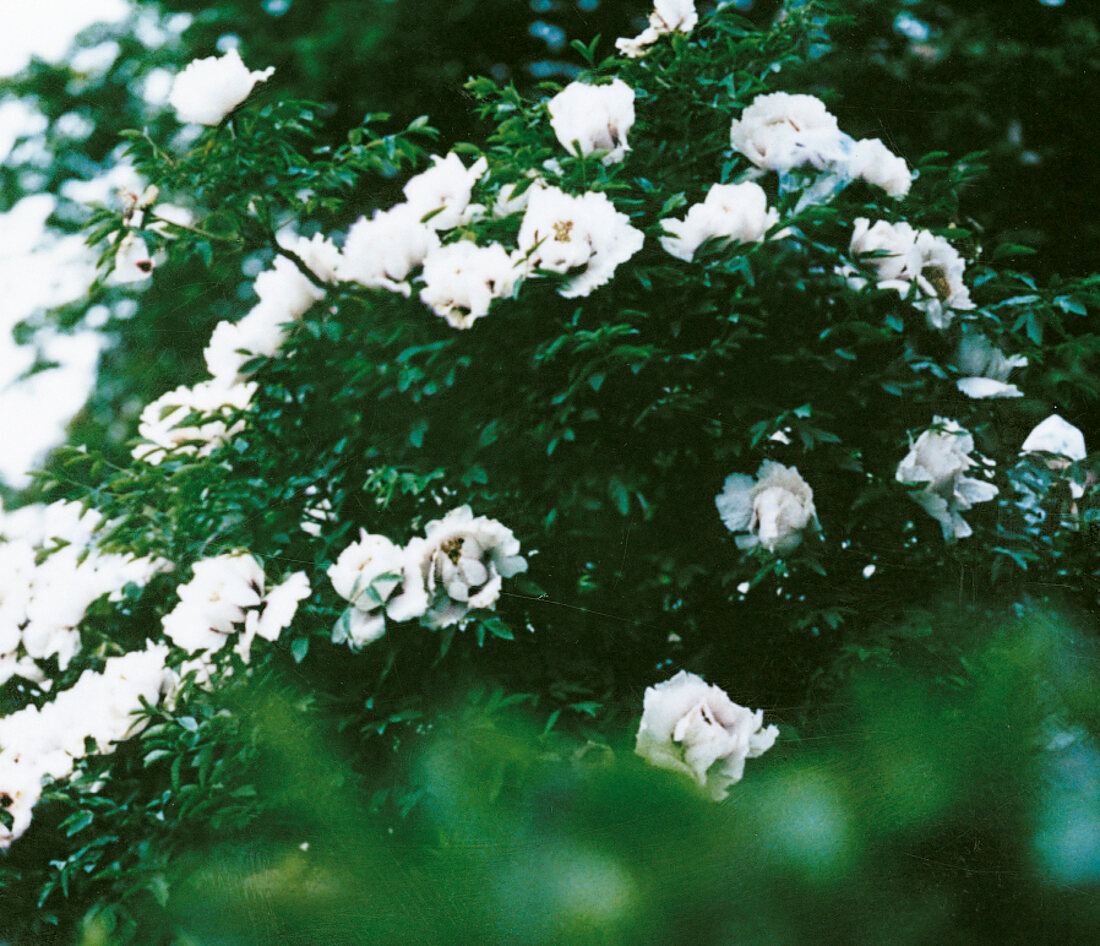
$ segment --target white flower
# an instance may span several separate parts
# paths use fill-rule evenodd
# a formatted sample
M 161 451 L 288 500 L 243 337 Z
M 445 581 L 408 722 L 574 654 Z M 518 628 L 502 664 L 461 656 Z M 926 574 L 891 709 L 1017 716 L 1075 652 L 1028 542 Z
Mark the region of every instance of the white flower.
M 421 264 L 432 248 L 439 245 L 439 239 L 433 228 L 420 222 L 423 214 L 408 204 L 400 204 L 387 211 L 377 213 L 370 219 L 362 217 L 349 228 L 337 269 L 341 279 L 354 281 L 369 288 L 384 288 L 408 297 L 411 291 L 407 279 L 412 270 Z
M 480 516 L 475 518 L 469 506 L 462 506 L 447 513 L 444 518 L 427 523 L 425 538 L 413 538 L 406 550 L 417 564 L 430 600 L 430 606 L 420 621 L 430 628 L 442 628 L 457 623 L 469 610 L 494 608 L 502 587 L 502 579 L 526 571 L 527 563 L 519 554 L 520 546 L 512 531 L 497 521 Z
M 1081 430 L 1070 424 L 1057 414 L 1052 414 L 1046 418 L 1030 432 L 1021 447 L 1021 453 L 1038 452 L 1055 455 L 1073 461 L 1081 461 L 1086 457 L 1087 453 L 1084 435 Z
M 915 283 L 920 294 L 914 305 L 925 314 L 927 324 L 934 329 L 944 329 L 952 322 L 954 310 L 967 310 L 975 308 L 963 279 L 965 262 L 955 248 L 943 238 L 924 230 L 916 231 L 906 222 L 892 223 L 881 220 L 872 225 L 867 218 L 858 218 L 855 222 L 849 251 L 856 256 L 874 253 L 879 255 L 861 260 L 863 264 L 876 272 L 878 288 L 895 290 L 904 298 Z
M 732 474 L 726 479 L 722 492 L 716 497 L 715 502 L 723 522 L 730 531 L 750 534 L 737 536 L 735 540 L 740 549 L 750 549 L 759 544 L 771 552 L 788 553 L 802 542 L 803 531 L 809 527 L 819 528 L 813 501 L 813 491 L 794 467 L 788 467 L 766 459 L 759 469 L 755 480 L 746 474 Z
M 794 95 L 782 92 L 758 96 L 742 113 L 740 119 L 732 121 L 730 138 L 732 147 L 760 168 L 784 172 L 809 164 L 820 170 L 842 159 L 845 147 L 836 120 L 819 99 L 810 95 Z
M 224 647 L 237 625 L 245 623 L 245 609 L 260 605 L 264 579 L 263 569 L 253 556 L 239 553 L 222 555 L 199 561 L 193 567 L 193 579 L 177 588 L 179 603 L 162 621 L 165 633 L 178 647 L 190 653 L 197 650 L 214 651 Z
M 674 32 L 690 34 L 698 20 L 694 0 L 655 0 L 655 9 L 649 14 L 649 25 L 642 33 L 632 39 L 620 38 L 616 40 L 616 48 L 629 58 L 636 58 L 644 54 L 648 47 L 657 41 L 660 36 Z
M 244 101 L 257 83 L 267 80 L 274 73 L 274 66 L 261 71 L 248 72 L 237 49 L 233 48 L 220 57 L 214 56 L 193 60 L 175 79 L 168 100 L 181 122 L 216 126 L 231 112 Z
M 262 613 L 252 608 L 245 613 L 244 629 L 233 649 L 248 663 L 252 644 L 256 635 L 271 642 L 277 640 L 281 632 L 290 625 L 296 613 L 299 602 L 309 596 L 311 589 L 305 573 L 300 571 L 292 574 L 264 596 Z
M 957 388 L 971 398 L 1008 397 L 1021 397 L 1023 393 L 1016 385 L 1006 382 L 1012 370 L 1028 365 L 1027 357 L 1019 355 L 1005 356 L 987 337 L 975 331 L 965 329 L 955 356 L 955 363 L 965 376 L 956 381 Z
M 257 387 L 255 383 L 226 385 L 221 378 L 200 383 L 192 387 L 182 386 L 161 396 L 143 409 L 139 424 L 139 434 L 145 442 L 133 449 L 133 457 L 158 466 L 168 455 L 207 456 L 244 427 L 243 420 L 229 426 L 224 418 L 231 412 L 247 410 Z M 183 424 L 194 413 L 210 418 L 197 423 Z
M 631 258 L 642 246 L 644 238 L 642 233 L 630 225 L 629 218 L 616 210 L 604 193 L 588 192 L 581 196 L 571 196 L 555 187 L 547 187 L 532 194 L 518 234 L 519 251 L 528 271 L 538 268 L 558 273 L 577 273 L 558 290 L 566 298 L 586 296 L 611 279 L 617 266 Z
M 863 139 L 853 143 L 847 156 L 845 170 L 847 176 L 853 179 L 859 178 L 886 191 L 891 197 L 902 197 L 908 194 L 912 181 L 912 174 L 903 158 L 892 153 L 880 139 Z
M 532 194 L 537 189 L 545 186 L 545 180 L 536 175 L 530 183 L 526 181 L 519 181 L 506 184 L 502 186 L 495 197 L 492 209 L 492 216 L 502 218 L 525 210 Z M 516 194 L 520 187 L 526 184 L 521 193 Z
M 919 487 L 910 491 L 912 498 L 940 523 L 946 541 L 950 542 L 972 535 L 972 530 L 961 514 L 977 503 L 992 500 L 999 492 L 995 485 L 963 475 L 979 462 L 968 455 L 975 449 L 972 435 L 953 420 L 936 416 L 933 426 L 921 433 L 897 468 L 896 477 L 898 482 Z
M 399 622 L 422 616 L 428 608 L 428 596 L 419 564 L 408 551 L 399 547 L 383 535 L 369 534 L 361 528 L 359 540 L 346 548 L 327 572 L 336 592 L 352 605 L 337 625 L 336 642 L 346 638 L 352 647 L 357 649 L 381 637 L 385 632 L 385 616 Z
M 459 329 L 469 328 L 475 320 L 487 314 L 492 300 L 511 295 L 517 278 L 516 264 L 502 246 L 496 243 L 481 248 L 466 239 L 432 250 L 425 259 L 422 276 L 425 285 L 420 294 L 420 299 L 453 327 Z
M 123 284 L 143 281 L 151 276 L 155 264 L 148 246 L 142 238 L 132 231 L 128 231 L 121 239 L 118 245 L 111 277 L 113 282 Z
M 580 82 L 572 82 L 550 100 L 548 106 L 552 128 L 559 142 L 571 153 L 575 153 L 578 146 L 581 154 L 587 156 L 595 152 L 604 152 L 602 162 L 606 165 L 621 162 L 629 148 L 627 137 L 635 119 L 634 102 L 635 92 L 621 80 L 615 79 L 608 85 L 591 85 Z
M 403 190 L 408 205 L 419 220 L 432 213 L 434 215 L 424 223 L 435 231 L 450 229 L 467 222 L 473 185 L 487 169 L 487 160 L 483 157 L 478 158 L 468 170 L 457 154 L 451 152 L 444 158 L 432 155 L 432 167 L 409 180 Z
M 636 739 L 636 753 L 652 765 L 688 775 L 716 801 L 726 798 L 730 786 L 742 778 L 746 759 L 759 756 L 773 746 L 779 730 L 773 725 L 763 727 L 763 710 L 753 711 L 734 703 L 721 688 L 708 684 L 697 675 L 682 670 L 669 680 L 648 688 L 645 693 L 643 713 Z
M 660 238 L 661 245 L 666 251 L 680 259 L 690 262 L 699 246 L 708 239 L 721 238 L 741 243 L 761 241 L 767 229 L 778 221 L 778 211 L 768 209 L 766 194 L 760 186 L 752 182 L 730 185 L 716 184 L 710 188 L 704 201 L 692 206 L 683 221 L 668 219 L 661 221 L 662 228 L 673 235 Z

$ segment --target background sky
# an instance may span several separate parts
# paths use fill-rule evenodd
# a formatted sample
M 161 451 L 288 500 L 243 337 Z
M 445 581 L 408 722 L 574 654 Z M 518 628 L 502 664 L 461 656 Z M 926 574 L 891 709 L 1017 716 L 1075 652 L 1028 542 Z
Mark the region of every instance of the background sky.
M 0 476 L 12 486 L 26 485 L 28 471 L 48 448 L 62 439 L 65 423 L 82 405 L 93 381 L 100 341 L 92 331 L 46 340 L 44 355 L 62 366 L 21 381 L 17 380 L 34 361 L 34 349 L 17 347 L 11 339 L 11 328 L 38 308 L 69 302 L 84 293 L 92 277 L 91 259 L 79 235 L 60 239 L 46 236 L 44 225 L 56 202 L 54 196 L 43 194 L 24 198 L 8 214 L 0 214 L 0 467 Z M 0 75 L 10 75 L 23 69 L 33 56 L 53 62 L 63 57 L 77 33 L 96 22 L 120 20 L 130 7 L 125 0 L 0 0 Z M 10 153 L 17 137 L 43 123 L 42 117 L 19 102 L 0 103 L 0 161 Z

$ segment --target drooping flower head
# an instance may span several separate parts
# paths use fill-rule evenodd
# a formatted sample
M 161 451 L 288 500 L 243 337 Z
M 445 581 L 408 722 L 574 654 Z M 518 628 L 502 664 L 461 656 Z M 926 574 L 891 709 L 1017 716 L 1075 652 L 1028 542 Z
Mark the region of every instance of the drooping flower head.
M 1014 369 L 1028 366 L 1028 359 L 1021 355 L 1006 356 L 989 338 L 979 332 L 970 330 L 964 326 L 964 332 L 957 348 L 955 358 L 956 365 L 965 376 L 956 381 L 957 388 L 970 398 L 1021 397 L 1024 393 L 1014 384 L 1008 383 L 1008 377 Z
M 1046 418 L 1029 433 L 1020 448 L 1022 453 L 1045 453 L 1075 461 L 1084 460 L 1087 454 L 1085 439 L 1081 430 L 1066 421 L 1058 414 L 1052 414 Z
M 616 48 L 627 57 L 636 58 L 640 56 L 663 35 L 675 32 L 690 34 L 699 20 L 694 0 L 655 0 L 655 9 L 650 13 L 648 27 L 635 38 L 620 38 L 616 40 Z
M 972 535 L 972 530 L 961 514 L 977 503 L 992 500 L 999 492 L 994 484 L 964 475 L 979 463 L 970 456 L 975 447 L 972 435 L 953 420 L 936 416 L 933 426 L 921 433 L 897 468 L 896 480 L 912 487 L 909 495 L 940 523 L 945 540 L 949 542 Z
M 755 478 L 742 474 L 732 474 L 726 479 L 722 492 L 716 497 L 715 502 L 723 522 L 731 532 L 739 533 L 735 540 L 739 548 L 748 550 L 760 544 L 769 551 L 782 554 L 797 549 L 807 528 L 819 528 L 813 501 L 813 491 L 795 468 L 767 460 L 762 463 Z
M 559 142 L 573 154 L 578 145 L 583 156 L 604 151 L 603 164 L 608 165 L 622 161 L 629 149 L 627 137 L 635 119 L 634 91 L 621 80 L 615 79 L 610 84 L 592 85 L 581 82 L 573 82 L 551 99 L 548 105 L 552 128 Z
M 742 778 L 746 759 L 759 756 L 773 746 L 779 730 L 773 725 L 763 727 L 763 710 L 753 711 L 734 703 L 720 687 L 708 684 L 697 675 L 682 670 L 670 679 L 650 687 L 645 691 L 643 713 L 636 739 L 636 753 L 655 766 L 688 775 L 716 801 L 726 798 L 730 786 Z
M 773 209 L 769 210 L 765 191 L 753 181 L 730 185 L 716 184 L 709 189 L 704 202 L 692 205 L 683 221 L 671 219 L 661 221 L 661 227 L 672 235 L 660 238 L 662 247 L 672 255 L 685 261 L 691 261 L 698 247 L 707 240 L 721 238 L 741 243 L 761 241 L 767 229 L 778 221 L 778 213 Z
M 175 79 L 169 97 L 169 103 L 175 110 L 180 121 L 212 126 L 218 125 L 226 116 L 245 100 L 256 84 L 267 80 L 274 72 L 274 66 L 261 71 L 250 72 L 244 64 L 237 49 L 233 47 L 223 55 L 193 60 Z

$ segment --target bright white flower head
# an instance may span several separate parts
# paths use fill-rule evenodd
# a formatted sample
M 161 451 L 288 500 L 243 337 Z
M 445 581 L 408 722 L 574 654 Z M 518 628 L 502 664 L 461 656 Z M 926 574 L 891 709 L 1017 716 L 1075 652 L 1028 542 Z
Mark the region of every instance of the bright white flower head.
M 1016 385 L 1007 383 L 1010 373 L 1017 368 L 1026 367 L 1029 359 L 1020 355 L 1005 356 L 987 337 L 976 331 L 964 330 L 955 357 L 956 365 L 966 376 L 956 381 L 957 388 L 971 398 L 1008 397 L 1021 397 L 1023 393 Z
M 451 152 L 444 158 L 432 156 L 432 167 L 410 179 L 403 189 L 408 206 L 412 209 L 418 220 L 432 214 L 425 225 L 435 231 L 451 229 L 468 221 L 472 189 L 474 185 L 487 169 L 487 160 L 483 157 L 478 158 L 468 170 L 457 154 Z
M 499 218 L 505 217 L 525 210 L 534 191 L 539 188 L 545 186 L 545 180 L 535 174 L 533 179 L 522 191 L 516 194 L 523 182 L 508 183 L 502 186 L 495 197 L 492 208 L 492 216 Z
M 914 275 L 916 283 L 927 298 L 916 304 L 925 314 L 929 328 L 945 329 L 953 319 L 953 310 L 969 310 L 975 307 L 970 298 L 969 290 L 964 281 L 965 263 L 958 251 L 943 237 L 933 235 L 928 231 L 920 231 L 917 236 L 917 249 L 920 254 L 920 269 Z
M 419 298 L 453 327 L 459 329 L 469 328 L 477 319 L 487 314 L 492 300 L 510 295 L 519 274 L 515 262 L 500 244 L 494 243 L 481 248 L 470 241 L 463 240 L 432 250 L 425 259 L 422 277 L 425 284 Z
M 128 231 L 121 239 L 118 246 L 111 277 L 112 282 L 123 284 L 140 282 L 151 277 L 155 264 L 152 254 L 144 240 L 133 231 Z
M 570 196 L 556 187 L 546 187 L 532 194 L 518 234 L 519 253 L 529 271 L 537 268 L 563 274 L 577 273 L 558 290 L 566 298 L 586 296 L 611 279 L 617 266 L 631 258 L 642 247 L 644 235 L 631 225 L 627 216 L 617 211 L 605 193 L 588 192 L 581 196 Z
M 559 142 L 571 153 L 575 153 L 578 144 L 582 155 L 586 156 L 596 152 L 604 152 L 602 161 L 606 166 L 622 161 L 629 148 L 627 137 L 635 120 L 634 91 L 621 80 L 615 79 L 610 84 L 592 85 L 580 82 L 572 82 L 550 100 L 548 106 L 552 128 Z
M 739 184 L 716 184 L 710 188 L 704 201 L 692 206 L 683 220 L 668 219 L 661 221 L 662 228 L 673 235 L 660 238 L 661 246 L 674 257 L 690 262 L 699 246 L 708 239 L 722 238 L 741 243 L 762 241 L 766 231 L 778 221 L 778 211 L 767 208 L 767 198 L 763 189 L 753 181 Z
M 1031 431 L 1021 446 L 1021 453 L 1038 452 L 1056 455 L 1074 461 L 1081 461 L 1086 457 L 1087 453 L 1084 435 L 1081 430 L 1066 421 L 1058 414 L 1052 414 L 1046 418 Z
M 860 261 L 875 273 L 879 288 L 896 288 L 903 294 L 907 291 L 913 274 L 920 266 L 920 254 L 916 246 L 917 232 L 906 222 L 890 223 L 882 219 L 872 224 L 867 218 L 856 218 L 849 250 L 854 257 L 866 257 Z
M 192 61 L 175 79 L 168 100 L 181 122 L 215 126 L 247 98 L 255 85 L 268 79 L 274 72 L 274 66 L 261 71 L 250 72 L 244 64 L 237 49 L 233 48 L 220 57 L 213 56 Z
M 428 608 L 428 596 L 418 562 L 410 552 L 399 547 L 383 535 L 369 534 L 361 528 L 359 540 L 346 548 L 327 572 L 336 592 L 353 605 L 338 622 L 336 640 L 347 639 L 352 647 L 357 649 L 379 638 L 385 633 L 385 616 L 399 622 L 422 616 Z
M 726 479 L 722 492 L 716 496 L 715 502 L 723 522 L 730 531 L 748 535 L 737 535 L 735 541 L 740 549 L 750 549 L 759 544 L 771 552 L 786 553 L 798 547 L 807 527 L 819 528 L 813 501 L 813 491 L 794 467 L 787 467 L 767 459 L 762 464 L 755 479 L 745 474 L 732 474 Z
M 721 688 L 708 684 L 697 675 L 682 670 L 669 680 L 646 689 L 643 712 L 636 740 L 636 753 L 655 766 L 688 775 L 717 802 L 728 796 L 729 787 L 742 778 L 746 759 L 759 756 L 772 747 L 779 733 L 775 725 L 763 726 L 763 710 L 753 711 L 734 703 Z
M 377 213 L 369 220 L 363 216 L 349 228 L 337 269 L 341 279 L 355 281 L 368 288 L 384 288 L 408 297 L 411 291 L 407 280 L 412 270 L 421 264 L 431 249 L 439 245 L 439 239 L 433 227 L 421 223 L 422 213 L 408 204 L 400 204 L 388 210 Z
M 841 160 L 845 147 L 835 118 L 820 99 L 810 95 L 794 95 L 783 92 L 759 95 L 731 125 L 731 146 L 759 168 L 784 172 L 807 165 L 821 169 Z
M 257 387 L 255 383 L 241 384 L 227 384 L 219 380 L 209 380 L 190 387 L 183 386 L 166 393 L 145 407 L 140 418 L 139 433 L 145 442 L 133 449 L 132 456 L 157 466 L 170 454 L 192 456 L 208 456 L 245 426 L 243 420 L 230 425 L 224 419 L 230 412 L 247 410 Z M 212 418 L 196 424 L 184 424 L 187 418 L 196 413 Z
M 953 420 L 936 416 L 933 426 L 921 433 L 896 471 L 897 481 L 914 487 L 909 495 L 940 523 L 946 541 L 950 542 L 972 535 L 972 530 L 961 514 L 977 503 L 992 500 L 999 492 L 996 485 L 964 475 L 979 462 L 969 455 L 975 450 L 973 436 Z
M 847 158 L 846 172 L 848 177 L 863 179 L 868 183 L 881 188 L 891 197 L 903 197 L 907 195 L 912 183 L 912 175 L 905 160 L 888 149 L 880 139 L 863 139 L 853 143 Z
M 649 14 L 649 26 L 635 38 L 620 38 L 616 40 L 616 48 L 627 57 L 636 58 L 642 55 L 663 35 L 675 32 L 690 34 L 699 20 L 694 0 L 655 0 L 655 9 Z
M 502 580 L 527 570 L 526 560 L 519 555 L 520 545 L 512 531 L 497 521 L 481 516 L 475 518 L 469 506 L 462 506 L 447 513 L 443 518 L 428 523 L 425 537 L 412 539 L 406 550 L 417 564 L 431 603 L 420 621 L 430 628 L 442 628 L 455 624 L 471 610 L 494 608 L 502 587 Z

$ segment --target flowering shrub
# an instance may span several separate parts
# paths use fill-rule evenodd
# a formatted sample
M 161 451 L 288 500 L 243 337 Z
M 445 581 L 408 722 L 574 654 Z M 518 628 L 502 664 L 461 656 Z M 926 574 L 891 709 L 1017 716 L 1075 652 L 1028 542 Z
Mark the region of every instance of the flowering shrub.
M 814 707 L 800 708 L 811 681 L 834 687 L 854 661 L 886 649 L 884 629 L 926 608 L 947 575 L 974 573 L 999 596 L 1018 596 L 1021 578 L 1057 574 L 1066 593 L 1091 601 L 1088 536 L 1096 484 L 1084 449 L 1060 427 L 1057 441 L 1022 436 L 1070 381 L 1047 367 L 1047 347 L 1098 300 L 1095 280 L 1038 284 L 988 261 L 956 218 L 954 197 L 968 170 L 849 136 L 821 97 L 774 88 L 812 43 L 812 8 L 758 34 L 727 8 L 697 20 L 693 5 L 658 2 L 645 32 L 603 63 L 585 46 L 589 74 L 534 101 L 484 79 L 468 84 L 491 131 L 485 143 L 429 154 L 436 133 L 423 119 L 389 135 L 355 127 L 340 146 L 325 145 L 314 105 L 281 99 L 270 70 L 250 73 L 239 59 L 201 60 L 177 76 L 173 98 L 181 118 L 208 126 L 193 140 L 129 136 L 134 167 L 157 189 L 142 212 L 102 209 L 92 225 L 105 271 L 127 271 L 135 242 L 170 259 L 233 254 L 248 275 L 204 347 L 206 371 L 145 406 L 129 467 L 108 466 L 92 451 L 65 451 L 40 488 L 80 499 L 97 511 L 84 562 L 63 560 L 69 578 L 89 561 L 112 561 L 131 578 L 94 585 L 80 611 L 55 618 L 42 644 L 16 581 L 6 644 L 8 718 L 54 712 L 51 694 L 141 652 L 172 685 L 140 690 L 140 714 L 57 765 L 0 768 L 18 813 L 8 836 L 51 852 L 15 879 L 47 904 L 73 884 L 90 900 L 122 900 L 128 882 L 157 893 L 159 859 L 201 826 L 241 833 L 282 814 L 254 785 L 262 727 L 241 706 L 251 684 L 299 687 L 301 717 L 330 716 L 354 759 L 346 783 L 370 792 L 375 816 L 394 825 L 456 805 L 447 780 L 412 760 L 436 732 L 467 729 L 463 692 L 482 692 L 487 715 L 524 703 L 540 722 L 546 757 L 564 766 L 595 752 L 623 752 L 638 717 L 637 754 L 723 798 L 780 731 L 794 753 Z M 30 546 L 10 552 L 13 574 L 30 574 Z M 399 187 L 402 200 L 374 208 L 365 194 Z M 189 217 L 157 214 L 159 194 L 188 207 Z M 1054 518 L 1059 476 L 1079 488 Z M 73 846 L 94 819 L 105 843 Z M 754 705 L 797 709 L 750 712 L 726 694 Z M 73 779 L 47 799 L 43 785 Z M 1063 456 L 1053 469 L 1036 450 Z M 128 843 L 155 835 L 164 847 Z

